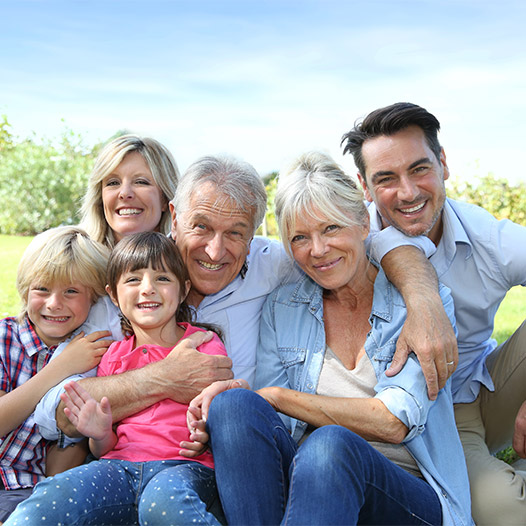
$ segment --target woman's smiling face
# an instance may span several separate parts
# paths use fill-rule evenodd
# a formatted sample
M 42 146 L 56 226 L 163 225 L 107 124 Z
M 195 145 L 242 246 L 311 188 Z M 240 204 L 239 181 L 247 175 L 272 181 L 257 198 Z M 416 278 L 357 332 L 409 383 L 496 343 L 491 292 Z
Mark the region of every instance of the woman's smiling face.
M 116 243 L 125 236 L 134 233 L 149 231 L 158 231 L 162 213 L 168 207 L 162 192 L 155 182 L 149 167 L 140 153 L 136 152 L 129 152 L 113 172 L 102 180 L 102 198 L 105 218 L 114 235 Z
M 330 290 L 336 290 L 352 284 L 355 278 L 360 278 L 365 271 L 368 261 L 366 255 L 364 241 L 368 233 L 368 226 L 341 226 L 326 218 L 314 207 L 311 214 L 305 213 L 296 215 L 294 231 L 289 233 L 289 238 L 292 254 L 296 262 L 304 272 L 323 288 Z

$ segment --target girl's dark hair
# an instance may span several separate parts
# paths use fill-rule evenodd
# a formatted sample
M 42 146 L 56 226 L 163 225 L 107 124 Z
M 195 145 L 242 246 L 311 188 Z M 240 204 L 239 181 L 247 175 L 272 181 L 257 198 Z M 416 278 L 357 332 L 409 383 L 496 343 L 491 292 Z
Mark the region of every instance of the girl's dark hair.
M 117 243 L 111 254 L 107 269 L 107 283 L 113 297 L 118 299 L 117 294 L 117 284 L 121 276 L 126 272 L 133 272 L 150 266 L 155 270 L 159 270 L 172 272 L 178 280 L 181 293 L 185 291 L 186 283 L 189 278 L 187 270 L 179 250 L 173 240 L 158 232 L 143 232 L 126 236 Z M 222 338 L 221 330 L 217 327 L 207 324 L 198 324 L 193 321 L 193 314 L 186 302 L 182 300 L 175 315 L 177 323 L 187 322 L 199 327 L 216 332 Z M 128 336 L 133 334 L 131 323 L 122 315 L 122 332 Z

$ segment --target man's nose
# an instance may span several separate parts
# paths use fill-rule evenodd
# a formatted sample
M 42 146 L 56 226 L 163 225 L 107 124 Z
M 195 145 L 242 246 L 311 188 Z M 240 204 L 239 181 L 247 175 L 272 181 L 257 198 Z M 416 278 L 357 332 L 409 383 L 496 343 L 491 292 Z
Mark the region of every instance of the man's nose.
M 209 240 L 205 248 L 205 252 L 212 261 L 219 261 L 223 256 L 225 251 L 224 242 L 221 234 L 217 233 Z
M 402 201 L 411 202 L 415 200 L 419 193 L 418 188 L 414 181 L 409 177 L 401 177 L 398 192 L 398 199 Z

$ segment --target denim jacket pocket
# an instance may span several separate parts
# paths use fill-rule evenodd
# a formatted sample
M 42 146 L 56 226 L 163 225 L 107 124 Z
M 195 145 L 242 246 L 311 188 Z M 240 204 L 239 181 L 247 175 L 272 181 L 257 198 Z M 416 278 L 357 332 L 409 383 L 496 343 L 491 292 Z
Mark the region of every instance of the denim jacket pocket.
M 293 347 L 279 347 L 278 350 L 281 361 L 285 369 L 298 365 L 305 363 L 306 350 L 304 349 Z

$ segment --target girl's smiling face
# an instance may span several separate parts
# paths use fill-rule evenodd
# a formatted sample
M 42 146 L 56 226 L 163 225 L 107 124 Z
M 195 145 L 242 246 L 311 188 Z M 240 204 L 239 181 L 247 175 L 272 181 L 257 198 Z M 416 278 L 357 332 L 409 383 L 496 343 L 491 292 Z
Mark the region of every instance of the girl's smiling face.
M 165 269 L 155 269 L 151 266 L 133 271 L 124 271 L 117 282 L 116 291 L 117 297 L 112 299 L 130 323 L 136 338 L 136 346 L 143 344 L 156 344 L 165 347 L 175 344 L 182 335 L 183 331 L 177 324 L 176 317 L 177 309 L 186 296 L 190 283 L 187 282 L 186 290 L 182 291 L 177 276 L 164 265 Z M 108 292 L 111 294 L 108 286 Z

